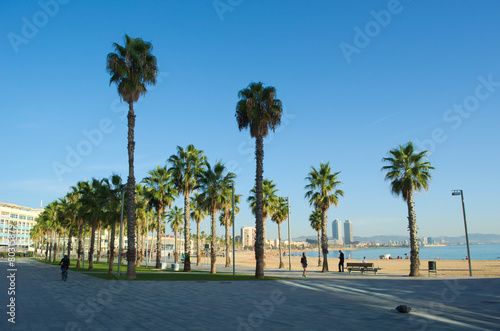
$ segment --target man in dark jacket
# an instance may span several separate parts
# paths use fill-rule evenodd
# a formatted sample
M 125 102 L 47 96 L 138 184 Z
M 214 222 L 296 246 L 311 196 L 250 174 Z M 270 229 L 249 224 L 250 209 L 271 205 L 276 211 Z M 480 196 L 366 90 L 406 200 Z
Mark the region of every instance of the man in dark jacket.
M 344 272 L 344 254 L 340 249 L 339 252 L 339 265 L 338 263 L 339 272 Z

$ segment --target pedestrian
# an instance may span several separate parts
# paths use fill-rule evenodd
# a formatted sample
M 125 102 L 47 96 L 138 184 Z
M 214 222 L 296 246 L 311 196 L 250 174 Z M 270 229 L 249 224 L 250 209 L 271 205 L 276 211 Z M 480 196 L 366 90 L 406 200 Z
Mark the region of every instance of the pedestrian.
M 367 263 L 366 257 L 364 257 L 362 263 Z
M 306 278 L 307 259 L 305 253 L 304 251 L 300 262 L 302 264 L 303 270 L 303 278 Z
M 344 254 L 340 249 L 339 252 L 339 265 L 338 263 L 339 272 L 344 272 Z

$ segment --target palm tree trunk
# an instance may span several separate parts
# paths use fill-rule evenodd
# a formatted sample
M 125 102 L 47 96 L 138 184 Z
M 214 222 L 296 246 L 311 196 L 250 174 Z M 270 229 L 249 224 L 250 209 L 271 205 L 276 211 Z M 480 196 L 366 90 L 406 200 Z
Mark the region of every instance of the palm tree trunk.
M 128 238 L 127 259 L 127 279 L 136 279 L 135 262 L 136 253 L 135 240 L 135 227 L 136 223 L 135 210 L 135 186 L 134 163 L 134 155 L 135 143 L 134 139 L 135 119 L 136 117 L 133 108 L 133 101 L 129 101 L 128 124 L 128 150 L 129 172 L 127 186 L 127 234 Z
M 262 200 L 263 164 L 264 151 L 263 150 L 263 137 L 259 133 L 256 137 L 256 148 L 255 152 L 256 156 L 256 212 L 255 214 L 256 218 L 256 229 L 255 252 L 256 264 L 255 277 L 258 279 L 264 279 L 264 225 L 262 212 L 263 210 Z
M 322 223 L 321 236 L 321 240 L 323 255 L 323 265 L 322 272 L 328 272 L 328 261 L 327 257 L 328 253 L 328 249 L 327 228 L 326 210 L 322 210 Z
M 216 230 L 216 213 L 214 209 L 211 214 L 211 274 L 215 274 L 216 272 L 216 250 L 215 246 Z
M 97 249 L 97 257 L 96 262 L 98 263 L 100 262 L 101 248 L 101 243 L 102 237 L 101 228 L 99 227 L 97 231 L 98 236 Z
M 53 243 L 53 231 L 51 231 L 50 236 L 50 242 L 49 253 L 49 257 L 48 261 L 50 262 L 52 261 L 52 257 Z
M 77 266 L 75 267 L 80 268 L 81 266 L 81 262 L 83 250 L 82 244 L 83 228 L 84 227 L 83 222 L 82 223 L 79 228 L 78 242 L 77 255 Z
M 72 236 L 73 234 L 71 230 L 70 229 L 68 236 L 68 237 L 67 254 L 70 259 L 71 257 L 72 241 Z
M 201 224 L 200 226 L 201 221 L 197 221 L 197 266 L 200 266 L 201 260 L 201 251 L 200 247 L 201 241 L 200 235 L 201 231 Z
M 410 247 L 411 251 L 410 262 L 410 272 L 409 276 L 420 276 L 419 268 L 420 264 L 419 255 L 419 251 L 417 233 L 416 215 L 415 214 L 413 196 L 411 190 L 408 195 L 407 203 L 408 209 L 408 219 L 409 225 L 408 227 L 410 235 Z
M 56 262 L 57 254 L 58 245 L 57 244 L 58 238 L 57 231 L 54 235 L 54 240 L 55 238 L 53 247 L 54 251 L 53 254 L 53 258 L 52 262 L 54 263 Z
M 231 263 L 229 251 L 229 225 L 229 220 L 226 220 L 225 228 L 226 250 L 226 263 L 225 267 L 227 268 L 229 267 Z M 234 241 L 234 238 L 233 239 Z
M 88 270 L 93 270 L 93 258 L 95 242 L 95 236 L 96 228 L 95 221 L 94 221 L 91 228 L 92 233 L 91 234 L 91 241 L 89 250 L 88 255 L 88 259 L 89 265 Z
M 321 246 L 320 231 L 317 231 L 318 237 L 318 267 L 322 266 L 321 265 Z
M 174 227 L 174 263 L 178 264 L 178 259 L 177 242 L 177 235 L 178 231 L 177 227 Z
M 110 261 L 110 248 L 111 236 L 111 232 L 110 230 L 112 229 L 109 229 L 108 232 L 108 237 L 107 254 L 107 261 L 108 265 Z
M 141 248 L 142 250 L 142 244 L 141 246 L 140 237 L 141 227 L 139 224 L 137 227 L 137 252 L 138 252 L 136 260 L 136 267 L 139 267 L 140 265 L 142 253 Z
M 284 264 L 282 260 L 281 236 L 280 225 L 280 223 L 278 223 L 278 232 L 279 250 L 279 267 L 280 269 L 284 268 Z
M 46 239 L 46 246 L 45 259 L 47 262 L 49 255 L 49 237 L 47 234 Z
M 158 222 L 157 227 L 157 233 L 156 252 L 156 269 L 160 269 L 161 254 L 160 243 L 161 245 L 160 239 L 161 239 L 160 235 L 161 229 L 161 215 L 163 215 L 164 210 L 160 209 L 158 212 L 157 219 Z
M 191 247 L 190 224 L 190 204 L 189 193 L 191 192 L 185 192 L 184 195 L 184 212 L 185 210 L 184 217 L 185 221 L 184 222 L 185 246 L 184 244 L 185 249 L 184 270 L 184 272 L 190 272 L 191 270 L 190 257 L 191 251 Z
M 111 224 L 111 234 L 109 243 L 108 256 L 108 264 L 109 262 L 108 274 L 113 274 L 114 257 L 115 241 L 116 223 L 113 222 L 112 226 Z

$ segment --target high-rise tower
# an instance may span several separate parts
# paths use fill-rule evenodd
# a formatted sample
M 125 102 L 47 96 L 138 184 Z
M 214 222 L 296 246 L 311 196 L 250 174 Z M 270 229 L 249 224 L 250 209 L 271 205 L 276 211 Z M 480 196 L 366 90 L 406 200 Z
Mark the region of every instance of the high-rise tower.
M 347 245 L 351 245 L 349 244 L 353 243 L 353 237 L 352 224 L 350 220 L 346 220 L 344 224 L 344 243 Z
M 341 222 L 337 219 L 335 219 L 332 224 L 333 228 L 333 232 L 332 230 L 333 235 L 333 239 L 335 244 L 339 244 L 341 245 L 343 241 L 342 240 L 342 235 Z

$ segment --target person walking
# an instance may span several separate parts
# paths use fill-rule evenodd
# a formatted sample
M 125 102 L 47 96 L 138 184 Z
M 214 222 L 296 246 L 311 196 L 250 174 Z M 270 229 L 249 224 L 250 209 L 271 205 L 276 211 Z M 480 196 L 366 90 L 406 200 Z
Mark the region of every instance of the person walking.
M 338 264 L 339 272 L 344 272 L 344 254 L 340 249 L 339 252 L 339 262 Z
M 300 261 L 302 265 L 303 269 L 303 276 L 301 277 L 306 278 L 307 259 L 304 251 L 303 254 L 301 258 L 301 261 Z

